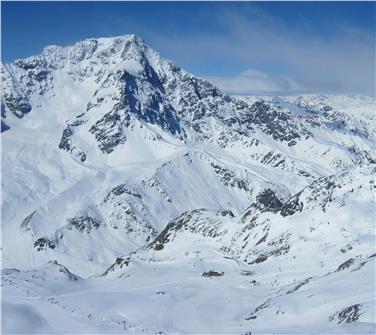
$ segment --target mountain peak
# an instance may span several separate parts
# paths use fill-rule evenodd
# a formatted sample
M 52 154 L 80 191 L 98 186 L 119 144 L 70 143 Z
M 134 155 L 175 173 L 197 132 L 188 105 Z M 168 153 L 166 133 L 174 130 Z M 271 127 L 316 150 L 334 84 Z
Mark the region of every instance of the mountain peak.
M 87 40 L 106 41 L 114 41 L 112 42 L 119 41 L 127 41 L 136 42 L 140 44 L 145 44 L 144 40 L 135 34 L 127 34 L 123 35 L 112 36 L 106 37 L 94 38 L 84 39 Z
M 86 325 L 79 332 L 173 333 L 180 330 L 189 333 L 244 333 L 250 329 L 269 334 L 273 326 L 300 329 L 320 309 L 323 317 L 311 319 L 314 324 L 337 331 L 330 322 L 342 322 L 347 315 L 365 322 L 372 319 L 374 303 L 369 293 L 375 291 L 369 279 L 373 272 L 374 204 L 376 158 L 374 104 L 370 101 L 352 97 L 312 96 L 269 98 L 230 97 L 208 82 L 192 75 L 162 58 L 134 34 L 114 37 L 87 39 L 67 47 L 49 46 L 39 55 L 2 66 L 2 138 L 3 152 L 2 181 L 2 230 L 3 234 L 2 265 L 14 269 L 3 272 L 3 288 L 12 306 L 43 304 L 35 309 L 44 314 L 37 320 L 52 320 L 61 309 L 63 323 Z M 46 333 L 77 332 L 52 322 Z M 183 307 L 185 316 L 170 320 L 162 318 Z M 200 313 L 219 309 L 225 312 L 212 318 Z M 216 319 L 223 320 L 216 329 L 205 326 Z M 157 309 L 161 312 L 154 318 L 144 312 Z M 191 324 L 201 328 L 187 328 L 187 314 Z M 11 320 L 16 325 L 25 313 Z
M 110 37 L 94 38 L 86 39 L 67 46 L 51 45 L 44 47 L 40 55 L 35 55 L 22 59 L 17 59 L 8 66 L 30 71 L 37 69 L 44 69 L 44 70 L 61 68 L 73 65 L 90 60 L 93 65 L 98 64 L 107 65 L 111 64 L 115 65 L 121 63 L 122 60 L 132 58 L 138 61 L 144 60 L 146 56 L 159 60 L 159 55 L 153 50 L 140 38 L 133 34 Z

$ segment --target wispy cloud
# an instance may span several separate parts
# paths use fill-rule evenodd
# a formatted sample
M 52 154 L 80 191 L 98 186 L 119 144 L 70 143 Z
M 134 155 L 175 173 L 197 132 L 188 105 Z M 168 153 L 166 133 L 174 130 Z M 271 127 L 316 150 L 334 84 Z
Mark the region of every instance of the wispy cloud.
M 258 70 L 250 69 L 242 72 L 238 75 L 232 76 L 210 76 L 205 78 L 224 91 L 230 94 L 274 94 L 297 93 L 307 91 L 305 88 L 290 78 L 282 76 L 274 76 Z
M 198 75 L 205 76 L 212 80 L 220 87 L 229 93 L 241 90 L 247 93 L 263 90 L 272 92 L 284 89 L 288 91 L 303 90 L 314 92 L 324 92 L 355 93 L 373 95 L 375 91 L 375 33 L 350 26 L 343 26 L 333 21 L 331 34 L 322 35 L 315 31 L 293 29 L 277 18 L 272 16 L 265 12 L 248 6 L 217 12 L 216 17 L 217 22 L 222 28 L 219 33 L 194 33 L 184 36 L 155 36 L 154 40 L 157 47 L 172 58 L 187 64 L 195 64 L 202 69 Z M 243 71 L 239 70 L 238 73 L 214 75 L 213 64 L 217 67 L 218 72 L 221 72 L 221 63 L 225 67 L 229 64 L 243 65 Z M 211 73 L 205 73 L 206 64 Z M 258 70 L 244 71 L 249 68 Z

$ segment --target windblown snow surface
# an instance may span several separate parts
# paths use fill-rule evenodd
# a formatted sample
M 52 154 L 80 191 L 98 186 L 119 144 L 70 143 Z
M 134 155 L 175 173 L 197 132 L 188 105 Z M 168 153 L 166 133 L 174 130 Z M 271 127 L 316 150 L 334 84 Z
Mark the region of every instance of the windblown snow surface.
M 283 97 L 231 97 L 204 80 L 194 77 L 170 61 L 163 59 L 134 35 L 118 37 L 86 40 L 69 47 L 48 46 L 40 55 L 1 65 L 2 87 L 1 103 L 2 127 L 2 329 L 3 334 L 28 333 L 233 334 L 340 334 L 344 333 L 375 334 L 375 215 L 376 129 L 375 102 L 373 98 L 360 96 L 310 95 Z

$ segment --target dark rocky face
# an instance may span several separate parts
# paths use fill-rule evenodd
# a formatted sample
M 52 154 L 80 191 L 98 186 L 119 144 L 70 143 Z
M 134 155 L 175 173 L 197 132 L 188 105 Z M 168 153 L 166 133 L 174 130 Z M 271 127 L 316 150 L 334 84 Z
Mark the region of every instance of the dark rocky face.
M 13 113 L 13 114 L 19 118 L 21 118 L 32 110 L 32 107 L 29 102 L 28 102 L 26 97 L 18 96 L 4 96 L 4 99 L 2 107 L 2 115 L 6 115 L 6 110 L 8 110 Z
M 78 216 L 80 217 L 76 217 L 69 219 L 68 218 L 68 223 L 67 228 L 70 229 L 74 228 L 80 231 L 81 232 L 85 232 L 89 233 L 93 229 L 97 229 L 99 228 L 101 223 L 98 219 L 87 216 Z
M 265 189 L 256 196 L 256 200 L 259 207 L 261 211 L 266 211 L 277 212 L 282 208 L 283 204 L 277 197 L 274 191 L 270 189 Z
M 281 209 L 280 214 L 283 216 L 289 216 L 302 211 L 303 207 L 303 202 L 300 201 L 299 196 L 302 193 L 300 192 L 297 194 L 284 204 Z
M 329 317 L 329 320 L 333 322 L 334 321 L 338 323 L 338 324 L 345 323 L 350 323 L 354 322 L 358 320 L 361 314 L 362 305 L 360 304 L 356 304 L 346 308 L 341 311 L 336 313 Z
M 56 246 L 55 243 L 47 238 L 42 237 L 42 238 L 37 239 L 34 243 L 34 248 L 38 249 L 36 250 L 39 251 L 46 250 L 47 248 L 54 249 L 55 249 Z

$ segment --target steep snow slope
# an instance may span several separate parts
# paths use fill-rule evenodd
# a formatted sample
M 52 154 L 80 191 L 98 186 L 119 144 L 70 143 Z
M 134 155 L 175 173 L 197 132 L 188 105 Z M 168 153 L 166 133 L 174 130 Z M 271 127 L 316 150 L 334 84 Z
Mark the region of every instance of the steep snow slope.
M 214 212 L 203 209 L 185 213 L 168 224 L 158 237 L 137 252 L 121 257 L 98 278 L 83 279 L 73 275 L 67 269 L 55 262 L 27 272 L 6 269 L 3 274 L 3 281 L 8 287 L 3 298 L 6 304 L 16 303 L 25 308 L 36 308 L 49 322 L 37 329 L 72 332 L 79 330 L 89 332 L 94 328 L 101 333 L 127 332 L 132 333 L 178 332 L 199 333 L 244 333 L 251 330 L 257 333 L 304 333 L 313 330 L 318 333 L 373 333 L 375 309 L 373 295 L 376 286 L 372 275 L 375 271 L 374 234 L 371 220 L 375 205 L 370 199 L 375 188 L 373 179 L 366 168 L 358 168 L 340 176 L 338 181 L 332 182 L 333 178 L 323 178 L 308 186 L 283 206 L 268 192 L 258 199 L 243 215 L 235 216 L 229 211 Z M 344 212 L 343 208 L 352 208 L 351 214 Z M 69 317 L 73 319 L 74 323 L 63 322 Z M 321 189 L 327 190 L 326 194 L 320 194 Z M 298 199 L 299 207 L 294 206 Z
M 368 97 L 353 96 L 307 95 L 296 97 L 230 97 L 206 81 L 195 77 L 160 56 L 135 35 L 85 40 L 69 47 L 49 46 L 40 55 L 2 65 L 2 262 L 3 272 L 3 330 L 26 332 L 162 332 L 238 333 L 250 331 L 269 332 L 374 332 L 375 303 L 370 293 L 374 291 L 375 217 L 374 188 L 376 140 L 375 101 Z M 22 316 L 23 323 L 13 322 Z

